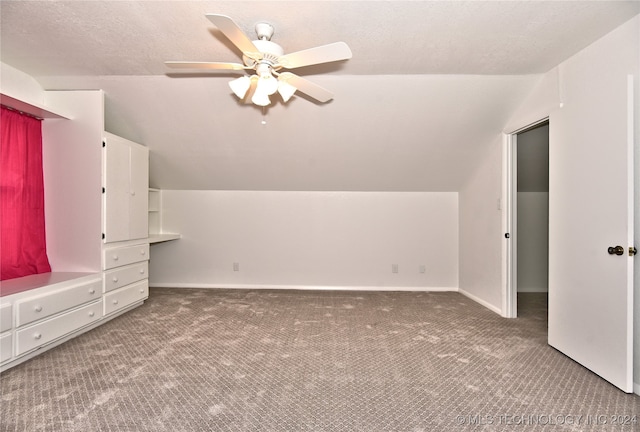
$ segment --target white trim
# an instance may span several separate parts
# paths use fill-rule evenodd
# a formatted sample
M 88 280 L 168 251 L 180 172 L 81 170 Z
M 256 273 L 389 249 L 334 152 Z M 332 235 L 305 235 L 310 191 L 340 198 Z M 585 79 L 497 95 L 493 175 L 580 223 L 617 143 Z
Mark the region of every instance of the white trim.
M 634 383 L 634 393 L 640 396 L 640 383 Z
M 510 238 L 502 243 L 502 256 L 501 311 L 497 313 L 506 318 L 517 318 L 517 312 L 517 158 L 517 134 L 549 121 L 549 115 L 538 120 L 512 130 L 503 132 L 502 183 L 502 197 L 501 201 L 502 211 L 502 223 L 503 233 L 510 233 Z
M 503 134 L 502 173 L 503 171 L 501 204 L 502 224 L 502 235 L 509 233 L 510 238 L 503 239 L 502 244 L 502 281 L 501 285 L 502 291 L 501 308 L 500 315 L 506 318 L 517 318 L 517 299 L 515 294 L 516 290 L 513 285 L 515 280 L 514 275 L 515 266 L 513 261 L 514 257 L 512 251 L 514 247 L 513 243 L 514 233 L 512 229 L 513 213 L 516 204 L 512 201 L 515 197 L 512 191 L 514 184 L 514 156 L 513 152 L 517 138 L 516 134 Z
M 460 289 L 459 288 L 458 292 L 483 306 L 497 314 L 502 315 L 502 311 L 497 307 L 474 295 L 464 290 Z
M 630 74 L 627 77 L 627 180 L 628 187 L 627 204 L 627 244 L 625 248 L 625 252 L 628 247 L 633 247 L 635 242 L 634 225 L 635 221 L 634 216 L 635 196 L 634 185 L 634 143 L 635 139 L 634 132 L 635 121 L 634 92 L 634 76 Z M 633 380 L 634 374 L 634 318 L 634 276 L 634 266 L 635 256 L 626 253 L 627 257 L 627 355 L 626 359 L 627 363 L 627 368 L 626 373 L 628 377 L 628 385 L 630 391 L 634 386 Z M 635 392 L 638 393 L 637 387 Z
M 408 286 L 403 287 L 389 286 L 326 286 L 304 285 L 259 284 L 247 284 L 191 283 L 149 283 L 150 288 L 193 288 L 216 289 L 263 289 L 286 290 L 321 290 L 344 291 L 380 291 L 385 292 L 402 291 L 425 292 L 459 292 L 458 287 L 418 287 Z

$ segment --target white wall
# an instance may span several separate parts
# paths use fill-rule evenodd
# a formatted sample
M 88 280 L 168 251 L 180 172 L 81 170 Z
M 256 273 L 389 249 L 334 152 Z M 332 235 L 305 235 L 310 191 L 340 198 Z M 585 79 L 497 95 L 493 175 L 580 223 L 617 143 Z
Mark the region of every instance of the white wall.
M 501 248 L 504 234 L 501 230 L 501 213 L 498 207 L 498 200 L 501 194 L 501 141 L 499 136 L 486 149 L 484 159 L 478 161 L 478 166 L 459 194 L 460 222 L 460 291 L 495 312 L 500 313 L 501 307 Z
M 548 292 L 548 202 L 549 196 L 548 192 L 518 192 L 517 197 L 517 288 L 518 292 Z
M 150 283 L 155 286 L 250 287 L 324 287 L 455 290 L 458 284 L 458 193 L 298 192 L 251 191 L 186 191 L 164 190 L 162 196 L 164 232 L 181 232 L 182 238 L 177 241 L 153 245 L 151 253 Z M 233 272 L 233 262 L 239 263 L 240 271 Z M 392 264 L 398 264 L 398 274 L 392 273 Z M 419 271 L 421 265 L 425 265 L 425 274 Z
M 40 105 L 44 102 L 44 92 L 41 86 L 35 79 L 21 71 L 10 66 L 0 62 L 0 91 L 4 94 L 31 104 Z

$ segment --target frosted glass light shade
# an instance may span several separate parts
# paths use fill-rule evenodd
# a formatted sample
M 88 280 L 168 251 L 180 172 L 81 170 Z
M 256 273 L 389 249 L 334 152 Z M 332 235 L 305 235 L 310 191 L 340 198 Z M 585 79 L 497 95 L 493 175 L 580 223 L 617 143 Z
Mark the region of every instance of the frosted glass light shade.
M 240 99 L 244 98 L 249 88 L 250 88 L 251 82 L 250 78 L 246 76 L 241 77 L 229 82 L 229 85 L 234 94 Z
M 278 91 L 280 94 L 284 102 L 286 103 L 293 95 L 296 92 L 297 88 L 293 86 L 284 80 L 280 80 L 278 86 Z
M 263 87 L 266 94 L 271 95 L 275 93 L 278 89 L 278 81 L 271 73 L 260 76 L 259 85 Z
M 270 104 L 269 94 L 267 92 L 267 88 L 265 88 L 264 80 L 261 77 L 258 81 L 256 89 L 251 100 L 255 105 L 262 106 L 266 106 Z

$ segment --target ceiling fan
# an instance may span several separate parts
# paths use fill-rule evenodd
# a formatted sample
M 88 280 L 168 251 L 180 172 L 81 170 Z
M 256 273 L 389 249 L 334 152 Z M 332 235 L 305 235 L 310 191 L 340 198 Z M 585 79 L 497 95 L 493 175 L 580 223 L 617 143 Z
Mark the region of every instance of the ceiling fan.
M 350 59 L 353 53 L 345 42 L 338 42 L 292 53 L 284 54 L 283 48 L 270 40 L 274 32 L 273 26 L 263 22 L 256 24 L 257 40 L 251 41 L 237 24 L 228 16 L 216 14 L 205 14 L 207 18 L 242 52 L 244 63 L 170 61 L 164 62 L 168 67 L 234 71 L 250 70 L 255 72 L 250 76 L 245 75 L 233 80 L 228 84 L 239 99 L 264 107 L 271 103 L 269 96 L 278 92 L 285 103 L 298 91 L 320 102 L 326 102 L 334 98 L 332 93 L 308 80 L 283 69 L 291 69 L 324 63 Z

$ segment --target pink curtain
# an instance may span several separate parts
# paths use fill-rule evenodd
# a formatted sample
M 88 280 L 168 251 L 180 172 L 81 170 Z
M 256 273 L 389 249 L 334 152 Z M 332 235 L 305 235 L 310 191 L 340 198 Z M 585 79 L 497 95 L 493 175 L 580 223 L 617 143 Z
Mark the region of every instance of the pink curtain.
M 42 136 L 41 121 L 1 106 L 0 120 L 0 280 L 9 279 L 39 273 L 50 272 L 51 268 L 46 254 L 44 208 L 44 192 L 42 158 Z

